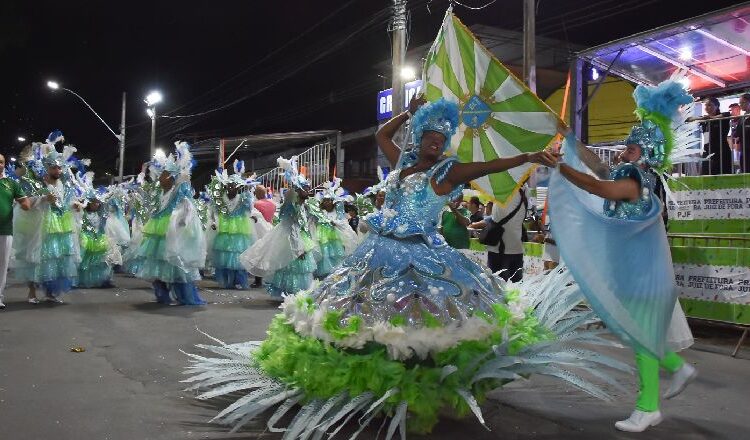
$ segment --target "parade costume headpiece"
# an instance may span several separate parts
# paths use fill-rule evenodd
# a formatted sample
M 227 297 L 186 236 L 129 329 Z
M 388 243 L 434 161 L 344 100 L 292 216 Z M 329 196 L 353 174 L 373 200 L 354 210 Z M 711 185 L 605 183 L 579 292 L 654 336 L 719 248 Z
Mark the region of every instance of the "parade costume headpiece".
M 379 181 L 378 183 L 372 186 L 365 189 L 364 194 L 365 196 L 373 195 L 377 195 L 380 191 L 384 191 L 386 186 L 386 179 L 389 173 L 385 171 L 379 166 L 377 168 L 377 174 Z
M 352 197 L 348 195 L 345 189 L 341 188 L 342 178 L 334 178 L 333 180 L 325 183 L 324 182 L 322 191 L 317 194 L 318 200 L 329 199 L 335 203 L 340 202 L 347 202 L 352 200 Z
M 692 109 L 693 98 L 688 92 L 685 82 L 678 74 L 654 87 L 641 85 L 637 86 L 633 94 L 636 104 L 635 114 L 642 123 L 633 127 L 625 143 L 640 145 L 642 152 L 641 162 L 659 173 L 669 172 L 673 164 L 688 161 L 686 157 L 696 152 L 694 148 L 699 141 L 695 135 L 696 125 L 685 122 Z M 686 152 L 690 148 L 692 152 Z
M 304 175 L 299 172 L 298 161 L 298 156 L 293 156 L 289 159 L 284 159 L 282 156 L 277 159 L 278 166 L 284 170 L 284 177 L 287 182 L 295 188 L 302 189 L 309 188 L 310 184 Z
M 443 145 L 442 153 L 451 145 L 451 138 L 456 132 L 459 125 L 459 108 L 457 104 L 444 98 L 441 98 L 436 101 L 428 103 L 419 108 L 412 118 L 411 126 L 415 145 L 419 147 L 424 131 L 432 131 L 440 133 L 445 136 L 445 141 Z
M 44 144 L 40 144 L 41 161 L 44 167 L 57 166 L 64 168 L 70 168 L 69 160 L 72 162 L 80 162 L 73 155 L 77 150 L 76 148 L 70 145 L 64 145 L 62 153 L 57 151 L 56 144 L 64 142 L 64 138 L 63 133 L 59 130 L 55 130 L 49 134 Z
M 244 161 L 239 160 L 235 160 L 233 164 L 233 169 L 234 173 L 231 175 L 228 174 L 226 169 L 220 168 L 215 171 L 216 179 L 224 186 L 233 184 L 239 187 L 252 186 L 257 184 L 259 182 L 255 178 L 255 174 L 254 174 L 248 178 L 242 177 L 245 173 L 245 166 Z
M 175 153 L 168 156 L 162 151 L 158 150 L 149 164 L 149 170 L 153 180 L 158 180 L 160 174 L 165 171 L 177 181 L 189 180 L 192 169 L 195 164 L 190 149 L 190 145 L 186 142 L 179 141 L 175 143 Z

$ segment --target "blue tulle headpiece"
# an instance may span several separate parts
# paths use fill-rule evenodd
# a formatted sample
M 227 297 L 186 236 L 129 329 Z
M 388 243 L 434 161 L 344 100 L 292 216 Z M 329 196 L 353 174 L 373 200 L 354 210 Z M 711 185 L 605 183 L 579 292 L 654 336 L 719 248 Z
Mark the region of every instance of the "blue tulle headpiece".
M 450 146 L 452 134 L 455 134 L 459 124 L 459 108 L 457 104 L 444 98 L 441 98 L 436 101 L 427 104 L 421 107 L 414 115 L 412 119 L 412 130 L 414 138 L 414 144 L 419 145 L 425 131 L 432 131 L 440 133 L 445 136 L 445 141 L 443 145 L 443 153 Z

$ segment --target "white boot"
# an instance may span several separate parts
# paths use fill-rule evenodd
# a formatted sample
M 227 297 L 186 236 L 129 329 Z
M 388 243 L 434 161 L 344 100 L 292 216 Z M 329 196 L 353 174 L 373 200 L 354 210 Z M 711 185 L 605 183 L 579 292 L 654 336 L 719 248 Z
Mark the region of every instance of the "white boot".
M 651 426 L 656 426 L 662 421 L 662 417 L 660 411 L 648 412 L 644 412 L 636 409 L 627 420 L 619 421 L 614 424 L 617 430 L 629 432 L 641 432 Z
M 698 373 L 696 369 L 687 363 L 685 363 L 679 370 L 672 375 L 672 379 L 669 387 L 664 396 L 665 399 L 671 399 L 679 394 L 697 377 Z

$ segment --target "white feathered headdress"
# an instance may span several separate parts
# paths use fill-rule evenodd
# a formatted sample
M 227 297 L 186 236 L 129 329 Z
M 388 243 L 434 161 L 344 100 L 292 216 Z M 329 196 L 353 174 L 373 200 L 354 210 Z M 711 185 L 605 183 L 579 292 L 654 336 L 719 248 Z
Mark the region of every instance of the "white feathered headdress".
M 341 185 L 342 178 L 334 178 L 333 180 L 325 183 L 324 182 L 322 191 L 317 194 L 317 198 L 320 200 L 327 199 L 331 199 L 334 203 L 344 201 L 351 201 L 352 199 L 340 185 Z
M 300 173 L 297 161 L 298 157 L 293 155 L 289 160 L 279 157 L 277 160 L 278 166 L 284 170 L 284 176 L 286 181 L 295 188 L 303 189 L 310 186 L 309 182 L 304 175 Z
M 192 169 L 195 164 L 190 149 L 190 145 L 186 142 L 179 141 L 175 143 L 175 153 L 168 156 L 161 150 L 157 150 L 149 165 L 149 169 L 151 174 L 152 179 L 157 180 L 160 174 L 165 171 L 169 173 L 176 180 L 182 181 L 189 180 Z

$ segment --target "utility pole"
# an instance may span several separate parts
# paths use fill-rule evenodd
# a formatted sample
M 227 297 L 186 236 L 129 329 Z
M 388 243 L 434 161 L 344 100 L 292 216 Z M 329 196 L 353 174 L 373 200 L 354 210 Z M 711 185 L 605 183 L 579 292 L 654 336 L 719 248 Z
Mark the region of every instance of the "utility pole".
M 524 21 L 523 32 L 523 44 L 524 56 L 523 61 L 524 81 L 531 91 L 536 93 L 536 63 L 535 40 L 535 0 L 523 0 Z
M 392 92 L 393 114 L 394 116 L 402 111 L 404 98 L 403 93 L 403 87 L 402 70 L 405 62 L 406 40 L 406 8 L 407 0 L 393 0 L 393 16 L 391 24 L 392 40 L 392 72 L 391 76 L 392 84 Z
M 393 15 L 389 30 L 392 34 L 392 69 L 391 76 L 392 98 L 392 113 L 394 117 L 401 113 L 404 107 L 404 82 L 402 76 L 402 70 L 405 63 L 406 41 L 406 31 L 407 17 L 406 12 L 407 0 L 393 0 Z M 394 137 L 394 141 L 405 149 L 405 144 L 403 140 L 404 134 L 403 126 Z
M 125 142 L 126 120 L 126 92 L 123 92 L 122 97 L 122 108 L 120 129 L 119 140 L 119 171 L 118 175 L 120 184 L 123 182 L 124 160 Z

